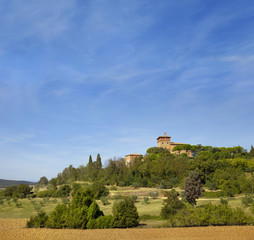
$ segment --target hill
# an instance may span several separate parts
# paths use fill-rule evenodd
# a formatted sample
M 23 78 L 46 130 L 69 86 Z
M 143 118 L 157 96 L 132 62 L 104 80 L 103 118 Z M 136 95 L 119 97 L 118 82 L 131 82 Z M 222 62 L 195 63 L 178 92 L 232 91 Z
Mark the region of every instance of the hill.
M 0 179 L 0 188 L 6 188 L 14 185 L 25 184 L 31 185 L 35 185 L 38 183 L 34 182 L 24 181 L 14 180 L 10 180 Z

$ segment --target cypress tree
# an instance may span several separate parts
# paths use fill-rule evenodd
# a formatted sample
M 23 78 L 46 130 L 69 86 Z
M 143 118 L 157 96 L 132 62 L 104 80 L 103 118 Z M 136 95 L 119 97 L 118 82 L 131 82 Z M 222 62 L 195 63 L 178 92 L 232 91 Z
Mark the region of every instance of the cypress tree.
M 89 159 L 89 164 L 92 164 L 92 156 L 90 154 Z
M 96 161 L 96 167 L 99 171 L 102 167 L 102 164 L 100 154 L 98 153 Z
M 200 177 L 199 173 L 195 171 L 191 171 L 188 178 L 186 179 L 185 190 L 185 196 L 187 201 L 191 204 L 197 205 L 196 204 L 196 199 L 198 199 L 201 195 L 203 191 L 201 184 Z

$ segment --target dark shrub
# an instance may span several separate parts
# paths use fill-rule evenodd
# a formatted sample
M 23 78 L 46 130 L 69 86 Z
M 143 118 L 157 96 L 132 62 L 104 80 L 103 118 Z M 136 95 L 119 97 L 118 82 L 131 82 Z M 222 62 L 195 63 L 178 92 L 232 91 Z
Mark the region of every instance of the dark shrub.
M 242 200 L 242 204 L 244 207 L 248 207 L 251 206 L 254 202 L 253 198 L 250 194 L 246 194 L 242 199 L 241 202 Z
M 36 216 L 29 217 L 31 218 L 27 221 L 26 227 L 30 228 L 34 227 L 32 228 L 42 228 L 46 226 L 46 221 L 47 223 L 48 218 L 47 214 L 44 212 L 43 211 L 39 212 Z
M 95 222 L 94 228 L 100 229 L 113 228 L 114 228 L 115 224 L 115 218 L 113 216 L 109 215 L 110 216 L 101 216 L 96 219 Z
M 51 228 L 55 228 L 57 229 L 61 228 L 65 228 L 67 227 L 68 209 L 66 205 L 64 204 L 61 204 L 57 205 L 53 212 L 49 215 L 49 218 L 47 222 L 47 227 Z
M 214 226 L 219 225 L 223 226 L 224 225 L 242 225 L 253 224 L 253 218 L 245 214 L 242 209 L 236 208 L 238 209 L 233 209 L 228 206 L 224 204 L 215 205 L 211 204 L 207 204 L 200 207 L 195 208 L 189 207 L 183 209 L 177 212 L 172 221 L 171 220 L 171 225 L 174 226 L 190 227 L 191 226 L 205 226 L 212 225 Z
M 178 199 L 179 194 L 178 193 L 178 192 L 173 189 L 169 192 L 164 192 L 164 196 L 168 198 L 162 201 L 164 201 L 162 209 L 160 214 L 162 218 L 167 219 L 168 219 L 172 216 L 176 214 L 178 210 L 183 208 L 184 206 L 183 202 Z
M 26 196 L 26 195 L 30 194 L 30 193 L 32 189 L 32 188 L 28 186 L 30 185 L 25 184 L 22 184 L 18 185 L 16 190 L 13 194 L 13 197 L 21 198 L 25 198 Z
M 115 218 L 115 227 L 125 228 L 126 227 L 134 227 L 138 226 L 139 222 L 138 221 L 139 216 L 138 215 L 137 209 L 133 201 L 129 198 L 123 198 L 125 199 L 118 200 L 114 203 L 112 211 Z
M 136 196 L 138 195 L 132 195 L 131 198 L 134 203 L 136 202 L 138 197 Z
M 57 193 L 55 193 L 57 197 L 66 197 L 70 195 L 71 187 L 68 185 L 66 184 L 62 186 L 55 192 Z
M 203 192 L 202 196 L 208 198 L 218 198 L 226 196 L 225 192 L 223 191 L 217 191 L 213 192 Z

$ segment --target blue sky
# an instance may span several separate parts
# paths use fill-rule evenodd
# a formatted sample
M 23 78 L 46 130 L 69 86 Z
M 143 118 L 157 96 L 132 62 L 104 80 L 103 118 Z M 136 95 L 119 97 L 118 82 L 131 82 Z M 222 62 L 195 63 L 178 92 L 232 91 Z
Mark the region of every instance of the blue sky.
M 87 163 L 90 154 L 95 158 L 100 152 L 104 165 L 110 157 L 121 157 L 132 152 L 145 153 L 146 149 L 157 144 L 155 139 L 165 132 L 172 137 L 171 141 L 216 146 L 235 146 L 240 145 L 249 150 L 254 141 L 254 1 L 182 0 L 178 1 L 166 0 L 92 1 L 46 0 L 0 0 L 0 178 L 11 179 L 37 180 L 42 176 L 53 177 L 71 164 L 75 167 Z

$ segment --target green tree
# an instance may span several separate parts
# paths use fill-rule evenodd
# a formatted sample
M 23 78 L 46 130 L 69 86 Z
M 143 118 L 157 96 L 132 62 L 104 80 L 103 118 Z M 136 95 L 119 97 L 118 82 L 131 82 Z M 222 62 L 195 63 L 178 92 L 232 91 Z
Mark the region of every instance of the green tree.
M 92 157 L 93 156 L 89 155 L 89 160 L 88 164 L 92 164 L 93 162 L 92 161 Z
M 99 170 L 101 170 L 102 166 L 102 164 L 100 154 L 98 154 L 96 159 L 95 166 L 96 164 L 96 169 Z
M 57 192 L 57 196 L 62 197 L 66 197 L 70 195 L 71 187 L 69 185 L 65 184 L 66 185 L 61 186 Z
M 191 171 L 188 178 L 186 180 L 185 187 L 185 191 L 184 193 L 187 201 L 191 204 L 197 205 L 196 204 L 196 199 L 198 199 L 201 195 L 203 190 L 201 184 L 200 177 L 199 173 L 195 171 Z
M 176 214 L 179 209 L 183 208 L 184 205 L 183 202 L 178 199 L 179 193 L 175 190 L 173 189 L 169 192 L 164 192 L 164 196 L 168 198 L 162 201 L 164 201 L 163 206 L 161 210 L 160 216 L 161 214 L 162 218 L 168 219 L 172 216 Z
M 17 186 L 9 186 L 11 187 L 7 187 L 4 191 L 3 193 L 5 197 L 12 197 L 17 188 Z
M 249 154 L 251 157 L 254 157 L 254 148 L 252 144 L 251 147 Z
M 139 216 L 138 215 L 137 209 L 132 199 L 130 198 L 125 198 L 123 199 L 117 200 L 114 202 L 113 209 L 113 215 L 115 218 L 115 226 L 118 227 L 122 228 L 127 227 L 134 227 L 138 226 L 139 222 L 138 221 Z
M 94 197 L 95 199 L 99 199 L 104 196 L 105 197 L 109 194 L 109 190 L 107 189 L 103 183 L 99 182 L 94 182 L 91 186 L 91 188 L 93 192 Z
M 42 177 L 41 177 L 38 183 L 39 186 L 47 186 L 48 184 L 48 179 L 44 176 Z
M 40 211 L 37 216 L 33 216 L 28 220 L 26 225 L 28 229 L 29 228 L 33 228 L 31 227 L 38 228 L 44 228 L 46 225 L 47 220 L 48 222 L 48 216 L 44 211 Z
M 22 184 L 18 185 L 16 190 L 13 194 L 13 197 L 21 198 L 25 198 L 26 196 L 27 195 L 31 193 L 32 187 L 28 187 L 30 186 L 26 184 Z

